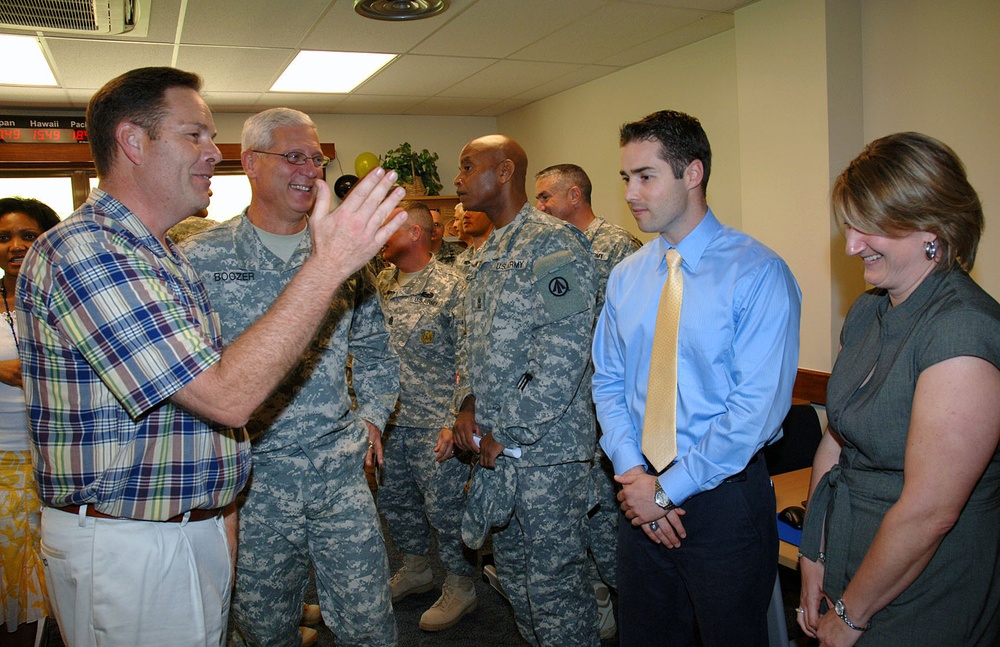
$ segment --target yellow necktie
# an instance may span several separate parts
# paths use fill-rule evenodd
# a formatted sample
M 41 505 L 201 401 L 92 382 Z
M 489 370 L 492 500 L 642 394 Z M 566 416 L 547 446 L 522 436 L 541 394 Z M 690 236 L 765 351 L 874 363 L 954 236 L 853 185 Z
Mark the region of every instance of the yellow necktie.
M 683 280 L 680 267 L 682 259 L 676 249 L 671 249 L 665 254 L 669 272 L 661 294 L 650 361 L 650 368 L 642 440 L 642 452 L 658 473 L 666 468 L 677 456 L 676 423 L 677 367 L 678 332 L 683 291 Z

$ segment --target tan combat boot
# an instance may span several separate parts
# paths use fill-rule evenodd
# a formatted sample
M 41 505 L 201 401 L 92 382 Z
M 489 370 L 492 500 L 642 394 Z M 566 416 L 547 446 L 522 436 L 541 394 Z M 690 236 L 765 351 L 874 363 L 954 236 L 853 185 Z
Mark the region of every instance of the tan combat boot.
M 476 609 L 478 603 L 474 583 L 471 576 L 459 576 L 449 572 L 442 588 L 442 595 L 429 610 L 422 614 L 419 624 L 420 629 L 430 632 L 440 631 L 451 627 L 460 621 L 463 617 Z
M 433 589 L 433 574 L 426 556 L 421 556 L 409 554 L 404 554 L 404 565 L 391 577 L 390 584 L 392 601 L 396 602 L 412 594 L 425 592 Z

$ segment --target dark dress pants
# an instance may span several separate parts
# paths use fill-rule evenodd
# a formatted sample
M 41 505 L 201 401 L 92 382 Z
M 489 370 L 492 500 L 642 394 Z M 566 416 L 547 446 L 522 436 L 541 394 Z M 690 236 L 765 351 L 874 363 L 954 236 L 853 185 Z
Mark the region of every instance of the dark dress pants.
M 744 478 L 722 483 L 714 489 L 694 496 L 681 507 L 687 512 L 681 519 L 687 533 L 679 548 L 669 549 L 651 542 L 641 528 L 632 526 L 622 513 L 619 518 L 618 573 L 619 577 L 619 635 L 621 647 L 642 647 L 660 645 L 675 647 L 695 645 L 696 624 L 704 647 L 766 647 L 768 643 L 767 612 L 776 575 L 778 546 L 774 493 L 763 459 L 759 457 L 747 467 Z

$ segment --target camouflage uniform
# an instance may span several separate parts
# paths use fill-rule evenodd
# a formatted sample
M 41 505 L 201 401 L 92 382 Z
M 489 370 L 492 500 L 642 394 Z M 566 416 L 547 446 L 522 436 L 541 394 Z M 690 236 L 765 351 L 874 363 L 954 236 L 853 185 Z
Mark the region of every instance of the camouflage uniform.
M 521 447 L 521 458 L 497 457 L 497 461 L 511 461 L 515 474 L 513 518 L 493 534 L 497 571 L 514 609 L 520 634 L 533 645 L 596 645 L 597 637 L 595 597 L 586 573 L 585 526 L 589 507 L 588 480 L 595 439 L 590 389 L 590 345 L 597 274 L 587 243 L 579 232 L 525 203 L 511 224 L 493 231 L 469 267 L 465 300 L 467 332 L 457 403 L 470 393 L 476 395 L 476 421 L 504 447 Z
M 178 244 L 192 235 L 213 227 L 220 223 L 206 217 L 190 216 L 168 229 L 167 235 L 176 244 Z
M 444 240 L 442 246 L 435 255 L 435 258 L 441 263 L 447 265 L 451 265 L 455 263 L 455 258 L 465 249 L 460 243 Z
M 388 587 L 389 566 L 375 506 L 362 469 L 368 436 L 365 419 L 382 428 L 398 395 L 398 359 L 391 350 L 373 278 L 360 272 L 346 282 L 331 303 L 330 313 L 296 367 L 247 424 L 253 444 L 253 473 L 247 497 L 240 511 L 240 539 L 233 613 L 242 636 L 252 645 L 297 647 L 301 640 L 298 627 L 312 557 L 322 615 L 341 645 L 396 645 L 397 633 Z M 287 264 L 267 249 L 244 214 L 189 239 L 180 247 L 200 274 L 221 321 L 225 340 L 232 341 L 265 312 L 311 253 L 311 240 L 307 232 Z M 352 413 L 345 370 L 348 353 L 352 353 L 360 408 Z
M 465 277 L 473 258 L 477 251 L 471 244 L 457 256 L 453 265 L 460 274 Z
M 593 560 L 590 565 L 592 582 L 601 579 L 611 587 L 617 587 L 617 574 L 618 518 L 619 504 L 617 500 L 613 466 L 599 445 L 595 444 L 594 468 L 591 473 L 592 486 L 598 505 L 589 512 L 588 543 Z M 607 282 L 612 269 L 627 256 L 641 247 L 642 243 L 629 232 L 596 216 L 583 233 L 590 243 L 599 274 L 595 318 L 603 307 Z M 594 563 L 599 574 L 594 572 Z
M 464 576 L 472 575 L 473 566 L 462 554 L 461 518 L 465 497 L 464 488 L 470 468 L 457 460 L 436 461 L 434 450 L 440 430 L 454 421 L 453 403 L 456 368 L 456 346 L 464 331 L 463 279 L 458 271 L 432 258 L 426 267 L 401 286 L 396 282 L 399 270 L 390 266 L 379 275 L 377 285 L 383 300 L 392 346 L 400 358 L 400 396 L 387 427 L 378 507 L 388 523 L 394 546 L 406 554 L 426 555 L 430 547 L 431 524 L 438 532 L 438 554 L 447 571 Z

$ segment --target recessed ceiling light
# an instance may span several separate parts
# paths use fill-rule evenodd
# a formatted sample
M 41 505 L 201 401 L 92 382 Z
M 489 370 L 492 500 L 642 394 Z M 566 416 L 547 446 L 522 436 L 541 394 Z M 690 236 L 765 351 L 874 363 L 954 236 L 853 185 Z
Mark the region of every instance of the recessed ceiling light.
M 269 90 L 276 92 L 336 93 L 348 93 L 395 58 L 394 54 L 361 53 L 355 52 L 301 51 L 289 65 Z
M 0 34 L 0 59 L 6 62 L 0 69 L 0 84 L 40 86 L 57 86 L 56 80 L 44 56 L 38 38 L 27 36 L 4 35 Z
M 450 0 L 355 0 L 354 5 L 356 12 L 362 16 L 374 19 L 392 21 L 414 20 L 431 17 L 448 9 Z

